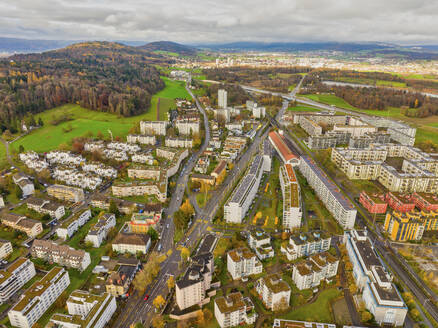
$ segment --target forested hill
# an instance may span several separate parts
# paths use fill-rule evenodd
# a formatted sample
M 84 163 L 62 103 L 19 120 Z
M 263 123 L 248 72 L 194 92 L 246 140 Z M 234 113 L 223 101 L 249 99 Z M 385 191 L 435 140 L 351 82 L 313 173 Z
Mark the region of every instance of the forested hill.
M 175 53 L 185 56 L 194 56 L 198 53 L 197 52 L 196 48 L 188 46 L 183 45 L 178 43 L 167 41 L 159 41 L 155 42 L 152 42 L 139 47 L 141 49 L 147 50 L 150 51 L 162 51 L 166 52 Z
M 17 122 L 28 113 L 35 113 L 68 103 L 77 103 L 88 109 L 113 113 L 125 116 L 135 115 L 144 112 L 149 108 L 151 96 L 165 86 L 157 70 L 152 64 L 161 63 L 167 59 L 142 49 L 109 42 L 86 42 L 72 45 L 62 49 L 36 54 L 16 55 L 0 61 L 0 129 L 16 130 Z

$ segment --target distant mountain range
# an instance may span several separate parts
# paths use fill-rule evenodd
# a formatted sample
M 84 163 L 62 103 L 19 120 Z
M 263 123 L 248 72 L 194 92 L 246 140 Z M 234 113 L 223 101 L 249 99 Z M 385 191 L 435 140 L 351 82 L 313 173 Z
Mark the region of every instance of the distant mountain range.
M 365 57 L 373 57 L 377 56 L 389 58 L 397 58 L 434 60 L 438 60 L 438 45 L 427 45 L 403 46 L 387 43 L 365 42 L 236 42 L 219 44 L 208 44 L 186 45 L 169 41 L 161 41 L 146 43 L 139 41 L 116 41 L 123 44 L 140 48 L 140 49 L 155 52 L 159 51 L 171 53 L 176 53 L 183 56 L 196 56 L 200 49 L 206 49 L 212 51 L 232 52 L 247 51 L 276 52 L 303 52 L 336 51 L 346 53 L 359 53 Z M 70 40 L 35 40 L 12 38 L 4 38 L 0 37 L 0 53 L 23 53 L 42 52 L 61 48 L 79 42 Z

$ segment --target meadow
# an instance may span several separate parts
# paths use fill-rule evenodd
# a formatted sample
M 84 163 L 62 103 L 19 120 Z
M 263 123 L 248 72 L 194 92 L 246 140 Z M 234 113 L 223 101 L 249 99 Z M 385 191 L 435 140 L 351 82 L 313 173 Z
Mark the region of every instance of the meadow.
M 3 167 L 7 164 L 6 153 L 6 149 L 3 143 L 0 142 L 0 168 Z
M 289 111 L 306 112 L 318 112 L 321 110 L 319 109 L 314 107 L 302 105 L 296 105 L 298 106 L 288 107 L 287 110 Z
M 39 152 L 49 151 L 58 148 L 60 144 L 67 144 L 74 138 L 88 134 L 96 136 L 99 131 L 103 133 L 104 136 L 109 137 L 111 132 L 113 136 L 126 137 L 130 129 L 141 120 L 157 120 L 157 107 L 158 99 L 160 99 L 159 119 L 163 120 L 167 119 L 167 113 L 170 109 L 175 107 L 175 98 L 191 98 L 185 89 L 184 82 L 171 80 L 163 77 L 166 87 L 152 97 L 150 109 L 145 113 L 131 117 L 122 117 L 112 114 L 89 110 L 75 104 L 69 104 L 45 111 L 34 116 L 37 120 L 40 118 L 44 121 L 44 126 L 34 131 L 13 143 L 11 147 L 17 151 L 21 144 L 25 150 L 33 150 Z M 72 120 L 55 125 L 50 124 L 54 117 L 59 117 L 63 115 L 71 116 Z M 0 147 L 0 156 L 4 150 L 3 144 Z

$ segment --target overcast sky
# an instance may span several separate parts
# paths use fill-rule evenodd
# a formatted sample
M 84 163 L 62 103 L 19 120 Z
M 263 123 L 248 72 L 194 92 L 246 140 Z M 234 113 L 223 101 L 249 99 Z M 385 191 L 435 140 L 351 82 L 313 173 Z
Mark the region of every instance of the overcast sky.
M 405 44 L 438 44 L 438 0 L 432 0 L 214 0 L 68 0 L 0 0 L 0 36 L 40 39 L 105 40 L 137 40 L 146 41 L 169 40 L 186 43 L 244 41 L 374 41 L 393 42 Z

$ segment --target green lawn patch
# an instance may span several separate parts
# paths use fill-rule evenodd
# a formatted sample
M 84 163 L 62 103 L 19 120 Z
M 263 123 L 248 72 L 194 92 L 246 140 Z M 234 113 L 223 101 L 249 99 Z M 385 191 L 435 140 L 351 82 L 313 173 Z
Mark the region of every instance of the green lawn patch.
M 321 292 L 315 302 L 298 308 L 298 309 L 292 311 L 282 317 L 282 318 L 292 320 L 297 320 L 317 322 L 333 322 L 334 319 L 332 314 L 331 307 L 331 303 L 337 298 L 341 296 L 341 291 L 335 288 L 331 288 L 325 290 Z
M 3 143 L 1 141 L 0 144 L 0 168 L 2 168 L 7 166 L 6 149 Z
M 287 110 L 289 111 L 306 112 L 317 112 L 322 111 L 319 109 L 314 107 L 302 105 L 296 105 L 298 106 L 288 107 Z
M 334 106 L 351 110 L 361 110 L 349 104 L 344 100 L 341 98 L 331 94 L 309 94 L 307 95 L 300 95 L 309 99 L 326 104 L 330 105 L 334 105 Z

